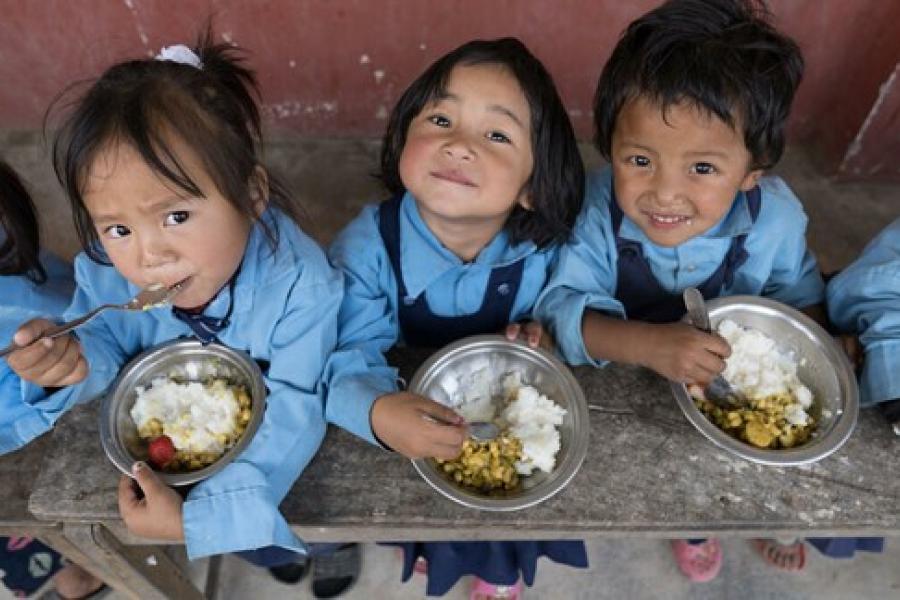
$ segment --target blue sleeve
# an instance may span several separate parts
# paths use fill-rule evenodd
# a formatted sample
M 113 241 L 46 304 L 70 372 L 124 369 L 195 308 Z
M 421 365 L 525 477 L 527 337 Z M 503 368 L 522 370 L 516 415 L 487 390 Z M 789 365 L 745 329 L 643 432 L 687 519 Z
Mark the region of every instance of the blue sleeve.
M 23 402 L 32 406 L 41 413 L 50 425 L 75 404 L 88 401 L 100 394 L 114 378 L 125 361 L 139 349 L 139 336 L 135 328 L 126 328 L 111 325 L 114 319 L 118 325 L 128 322 L 120 316 L 107 310 L 76 330 L 75 334 L 78 339 L 89 369 L 87 377 L 80 383 L 66 387 L 48 395 L 43 387 L 22 381 L 21 394 Z M 98 281 L 102 290 L 104 281 L 120 277 L 112 271 L 102 271 L 81 254 L 76 261 L 76 276 L 77 286 L 71 304 L 62 317 L 65 321 L 79 317 L 109 300 L 95 285 Z
M 0 455 L 16 450 L 50 429 L 52 425 L 41 411 L 29 404 L 22 402 L 21 393 L 21 382 L 19 378 L 4 362 L 0 362 Z
M 388 257 L 375 224 L 377 213 L 376 207 L 369 207 L 336 238 L 329 251 L 330 260 L 345 274 L 345 293 L 339 316 L 339 339 L 337 352 L 333 353 L 326 367 L 327 394 L 326 407 L 327 420 L 374 444 L 378 443 L 371 428 L 370 413 L 375 400 L 382 395 L 397 391 L 397 371 L 388 365 L 384 355 L 399 339 L 399 326 L 391 299 L 396 297 L 396 285 Z
M 582 321 L 586 308 L 624 319 L 626 317 L 623 305 L 614 297 L 617 277 L 616 263 L 617 259 L 607 204 L 609 195 L 608 179 L 594 175 L 589 182 L 585 205 L 576 223 L 571 240 L 561 248 L 555 269 L 546 287 L 536 301 L 535 317 L 547 326 L 553 335 L 563 357 L 569 364 L 602 366 L 607 362 L 593 359 L 586 350 L 582 333 Z
M 806 231 L 808 220 L 799 201 L 787 185 L 778 177 L 767 177 L 761 184 L 763 192 L 763 209 L 757 224 L 760 230 L 768 232 L 778 232 L 777 235 L 767 235 L 767 241 L 777 240 L 777 246 L 774 251 L 771 270 L 762 290 L 762 295 L 800 309 L 824 302 L 825 286 L 816 261 L 806 244 Z
M 290 291 L 284 316 L 276 325 L 271 343 L 271 360 L 266 382 L 269 391 L 265 416 L 251 443 L 241 456 L 220 471 L 191 490 L 183 506 L 183 527 L 189 559 L 274 545 L 302 553 L 306 551 L 305 544 L 296 537 L 277 507 L 320 446 L 325 434 L 322 375 L 325 360 L 335 347 L 337 331 L 337 314 L 342 294 L 342 281 L 339 273 L 326 267 L 329 272 L 326 278 L 315 276 L 315 281 L 305 281 L 303 275 Z
M 866 354 L 860 381 L 861 399 L 863 406 L 900 398 L 900 218 L 868 245 L 859 259 L 829 282 L 827 293 L 829 317 L 837 328 L 848 333 L 857 333 Z

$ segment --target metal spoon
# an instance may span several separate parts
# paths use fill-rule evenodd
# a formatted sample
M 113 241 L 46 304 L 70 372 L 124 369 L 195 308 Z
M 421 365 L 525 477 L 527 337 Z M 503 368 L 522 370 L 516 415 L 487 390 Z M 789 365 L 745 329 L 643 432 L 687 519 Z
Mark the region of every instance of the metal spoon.
M 180 285 L 167 288 L 161 284 L 156 283 L 143 288 L 134 298 L 123 304 L 105 304 L 98 307 L 81 317 L 65 323 L 48 328 L 37 338 L 32 343 L 45 338 L 52 339 L 65 334 L 88 322 L 106 309 L 115 309 L 133 311 L 143 311 L 158 307 L 169 303 L 181 289 Z M 22 348 L 14 342 L 0 351 L 0 357 Z
M 499 434 L 499 427 L 495 424 L 491 422 L 481 421 L 466 422 L 469 437 L 477 442 L 486 442 L 495 439 Z M 432 415 L 423 413 L 421 418 L 442 425 L 454 425 L 454 423 L 447 422 Z
M 748 406 L 749 402 L 745 395 L 733 386 L 720 374 L 710 381 L 704 389 L 704 396 L 720 408 L 731 409 Z M 697 288 L 686 288 L 683 293 L 683 298 L 692 324 L 699 329 L 707 333 L 712 333 L 711 325 L 703 296 Z

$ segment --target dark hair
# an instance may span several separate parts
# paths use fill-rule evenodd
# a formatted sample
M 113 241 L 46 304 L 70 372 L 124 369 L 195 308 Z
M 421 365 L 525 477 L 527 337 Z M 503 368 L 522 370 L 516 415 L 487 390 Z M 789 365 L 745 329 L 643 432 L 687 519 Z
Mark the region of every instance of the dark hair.
M 75 108 L 56 135 L 53 144 L 54 170 L 71 203 L 75 227 L 82 246 L 93 260 L 109 264 L 100 247 L 96 231 L 84 204 L 83 195 L 89 170 L 97 155 L 113 141 L 132 145 L 152 170 L 191 195 L 202 196 L 202 192 L 179 161 L 166 134 L 174 134 L 198 156 L 219 191 L 236 209 L 251 219 L 257 218 L 250 186 L 269 193 L 269 203 L 281 209 L 299 223 L 301 219 L 299 209 L 292 204 L 284 187 L 271 176 L 262 182 L 255 174 L 262 152 L 262 137 L 257 102 L 259 95 L 254 73 L 243 65 L 245 52 L 229 44 L 215 44 L 210 26 L 192 49 L 202 62 L 202 68 L 167 60 L 144 59 L 121 62 L 107 69 L 75 104 Z M 277 244 L 278 234 L 261 221 L 273 246 Z
M 39 225 L 36 211 L 31 198 L 23 183 L 14 170 L 4 161 L 0 160 L 0 227 L 6 235 L 0 244 L 0 275 L 24 275 L 36 283 L 46 282 L 46 273 L 41 264 L 39 256 L 40 244 Z
M 612 137 L 618 114 L 625 102 L 636 97 L 645 97 L 658 105 L 663 112 L 671 105 L 687 102 L 720 119 L 734 129 L 739 122 L 742 127 L 744 143 L 752 157 L 752 168 L 771 168 L 780 159 L 784 146 L 784 129 L 794 94 L 803 74 L 803 58 L 796 43 L 773 28 L 765 4 L 760 0 L 671 0 L 630 23 L 603 69 L 594 97 L 595 145 L 605 158 L 610 159 Z
M 402 193 L 405 188 L 399 174 L 399 162 L 410 123 L 428 104 L 444 95 L 451 72 L 458 65 L 496 64 L 506 67 L 517 80 L 527 100 L 531 114 L 531 138 L 534 166 L 527 184 L 531 203 L 531 211 L 516 205 L 505 226 L 513 243 L 530 239 L 540 246 L 564 239 L 570 232 L 583 201 L 584 189 L 584 169 L 570 121 L 551 77 L 539 60 L 531 54 L 522 42 L 514 37 L 488 41 L 477 40 L 466 43 L 436 61 L 408 87 L 394 107 L 383 141 L 380 179 L 392 194 Z

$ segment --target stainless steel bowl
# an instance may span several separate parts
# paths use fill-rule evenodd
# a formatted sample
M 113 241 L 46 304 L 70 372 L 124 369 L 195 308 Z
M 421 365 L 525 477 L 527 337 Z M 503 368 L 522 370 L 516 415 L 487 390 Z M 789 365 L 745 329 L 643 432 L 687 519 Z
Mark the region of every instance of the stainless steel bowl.
M 758 330 L 774 339 L 781 350 L 791 352 L 800 362 L 798 369 L 799 379 L 812 391 L 814 398 L 812 412 L 818 423 L 813 439 L 798 447 L 787 449 L 762 449 L 733 438 L 707 419 L 696 406 L 685 385 L 672 382 L 671 388 L 679 405 L 687 418 L 698 430 L 715 444 L 736 455 L 756 463 L 784 466 L 808 464 L 822 459 L 839 449 L 849 437 L 857 421 L 859 406 L 857 383 L 852 367 L 841 349 L 826 331 L 806 315 L 790 307 L 769 299 L 751 296 L 733 296 L 714 299 L 707 303 L 712 327 L 727 318 L 740 325 Z
M 184 486 L 203 480 L 220 470 L 243 451 L 252 439 L 262 420 L 265 409 L 266 390 L 262 374 L 257 364 L 246 354 L 218 344 L 204 345 L 196 340 L 173 340 L 146 350 L 131 361 L 123 368 L 103 399 L 100 412 L 100 432 L 102 445 L 107 455 L 119 470 L 130 476 L 132 464 L 138 460 L 147 460 L 146 442 L 140 440 L 136 427 L 129 413 L 136 399 L 136 387 L 149 385 L 153 379 L 162 376 L 169 376 L 182 381 L 203 381 L 213 377 L 224 378 L 231 383 L 245 386 L 251 394 L 251 418 L 240 439 L 215 462 L 205 468 L 185 473 L 158 473 L 169 486 Z
M 444 475 L 432 459 L 414 459 L 413 464 L 422 477 L 435 489 L 448 498 L 468 507 L 492 511 L 512 511 L 533 506 L 549 498 L 561 490 L 577 472 L 586 455 L 589 435 L 589 419 L 587 405 L 582 390 L 568 368 L 550 354 L 518 342 L 510 342 L 501 336 L 484 335 L 465 338 L 445 347 L 429 358 L 416 372 L 409 386 L 409 390 L 449 406 L 453 405 L 446 388 L 454 378 L 464 377 L 485 366 L 489 366 L 498 379 L 510 371 L 517 371 L 522 374 L 524 383 L 535 387 L 568 411 L 560 428 L 561 440 L 554 470 L 550 474 L 537 471 L 523 479 L 519 489 L 484 494 L 460 486 Z

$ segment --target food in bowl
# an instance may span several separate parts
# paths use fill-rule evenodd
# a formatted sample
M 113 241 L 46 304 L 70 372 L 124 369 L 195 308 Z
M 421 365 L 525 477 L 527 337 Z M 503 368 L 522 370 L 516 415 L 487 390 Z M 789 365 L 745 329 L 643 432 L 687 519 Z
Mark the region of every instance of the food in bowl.
M 810 413 L 813 403 L 813 393 L 800 380 L 797 373 L 800 363 L 791 353 L 782 351 L 773 339 L 760 331 L 742 326 L 729 319 L 723 319 L 716 330 L 731 345 L 732 353 L 726 360 L 726 367 L 722 375 L 733 386 L 747 397 L 750 406 L 730 409 L 720 407 L 705 399 L 701 386 L 691 386 L 689 390 L 699 410 L 713 423 L 731 436 L 760 448 L 782 449 L 796 447 L 810 440 L 817 428 L 817 419 Z
M 148 459 L 157 469 L 173 473 L 195 471 L 212 464 L 239 440 L 251 418 L 251 399 L 247 389 L 241 385 L 233 385 L 223 378 L 213 378 L 205 382 L 182 381 L 169 377 L 162 376 L 153 379 L 149 386 L 136 387 L 136 399 L 129 413 L 138 430 L 138 436 L 147 443 Z
M 478 442 L 466 439 L 459 457 L 450 461 L 435 460 L 443 472 L 460 485 L 483 492 L 501 489 L 514 490 L 520 485 L 522 476 L 530 476 L 536 469 L 548 473 L 553 470 L 560 447 L 559 428 L 567 411 L 532 386 L 523 382 L 521 373 L 513 371 L 497 376 L 493 375 L 489 367 L 485 366 L 465 377 L 448 379 L 443 382 L 452 407 L 468 421 L 493 421 L 500 427 L 500 435 L 494 440 Z

